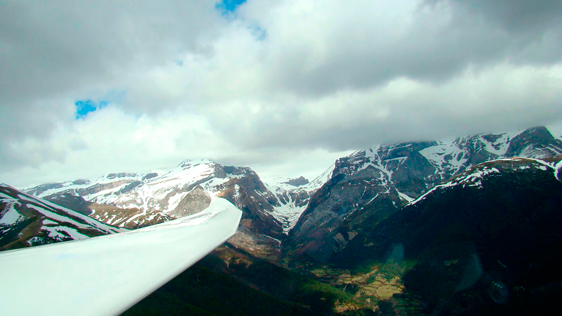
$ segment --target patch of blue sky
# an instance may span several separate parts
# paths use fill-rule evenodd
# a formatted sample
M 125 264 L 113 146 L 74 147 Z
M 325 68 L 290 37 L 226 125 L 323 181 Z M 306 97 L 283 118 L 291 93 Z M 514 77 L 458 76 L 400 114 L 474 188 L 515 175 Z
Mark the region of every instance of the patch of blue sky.
M 104 108 L 110 104 L 123 104 L 125 101 L 127 93 L 125 90 L 111 90 L 101 95 L 98 93 L 93 93 L 94 95 L 98 95 L 98 97 L 80 99 L 74 102 L 75 108 L 75 120 L 83 119 L 91 113 L 100 110 Z
M 220 0 L 222 1 L 216 3 L 215 6 L 221 13 L 223 15 L 228 15 L 228 14 L 233 12 L 241 5 L 247 1 L 245 0 Z
M 266 39 L 267 35 L 267 34 L 266 30 L 258 26 L 250 26 L 250 31 L 251 29 L 252 34 L 258 41 L 262 41 Z
M 85 100 L 79 100 L 75 102 L 76 109 L 75 118 L 76 119 L 81 119 L 85 118 L 88 114 L 99 110 L 107 106 L 110 102 L 106 100 L 96 101 L 91 99 L 87 99 Z
M 222 0 L 215 3 L 215 7 L 221 14 L 224 18 L 230 21 L 237 20 L 239 18 L 235 12 L 239 6 L 244 4 L 248 0 Z M 248 26 L 252 34 L 258 41 L 262 41 L 267 38 L 267 34 L 266 30 L 256 25 Z M 176 63 L 179 67 L 184 65 L 177 62 Z

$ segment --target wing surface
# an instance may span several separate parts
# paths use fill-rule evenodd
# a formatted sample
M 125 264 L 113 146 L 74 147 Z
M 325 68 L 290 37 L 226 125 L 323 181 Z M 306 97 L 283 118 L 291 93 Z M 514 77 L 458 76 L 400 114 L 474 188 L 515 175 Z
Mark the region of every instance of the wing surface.
M 80 240 L 9 251 L 0 253 L 0 314 L 17 316 L 34 315 L 118 315 L 148 295 L 195 263 L 223 243 L 236 232 L 242 214 L 240 210 L 226 200 L 218 198 L 213 200 L 207 209 L 195 215 L 133 231 Z

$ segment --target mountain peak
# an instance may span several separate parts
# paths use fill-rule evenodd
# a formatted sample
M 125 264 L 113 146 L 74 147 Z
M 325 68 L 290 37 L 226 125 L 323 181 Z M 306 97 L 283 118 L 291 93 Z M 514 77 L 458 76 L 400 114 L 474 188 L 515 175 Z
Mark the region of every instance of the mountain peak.
M 290 179 L 283 183 L 295 186 L 301 186 L 305 185 L 309 183 L 309 180 L 302 176 L 300 176 L 300 177 L 292 179 Z
M 104 176 L 104 178 L 111 180 L 115 179 L 124 178 L 132 178 L 137 176 L 137 174 L 133 173 L 121 172 L 119 173 L 110 173 Z M 75 184 L 86 184 L 86 182 L 80 181 L 77 182 L 79 183 L 75 183 L 76 181 L 72 183 Z
M 509 157 L 518 156 L 526 156 L 545 157 L 552 156 L 554 153 L 562 150 L 562 142 L 559 140 L 553 137 L 549 130 L 545 126 L 541 126 L 528 129 L 513 138 L 510 143 L 505 155 Z
M 187 159 L 183 161 L 179 164 L 178 165 L 179 168 L 183 168 L 184 169 L 193 167 L 198 165 L 205 164 L 209 165 L 211 164 L 215 164 L 215 162 L 209 159 L 204 158 L 202 159 Z

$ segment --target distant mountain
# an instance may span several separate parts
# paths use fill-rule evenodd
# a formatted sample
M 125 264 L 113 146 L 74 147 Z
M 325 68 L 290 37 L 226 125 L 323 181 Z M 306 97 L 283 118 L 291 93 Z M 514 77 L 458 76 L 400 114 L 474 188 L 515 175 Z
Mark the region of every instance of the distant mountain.
M 289 253 L 322 261 L 328 260 L 334 253 L 343 249 L 356 234 L 392 214 L 411 201 L 454 176 L 461 174 L 473 165 L 496 159 L 515 157 L 541 158 L 553 156 L 562 153 L 562 141 L 552 136 L 545 127 L 536 127 L 517 133 L 475 135 L 444 141 L 404 143 L 378 146 L 365 150 L 361 150 L 337 160 L 327 180 L 311 198 L 309 204 L 289 236 Z
M 252 169 L 243 167 L 224 166 L 209 160 L 185 160 L 174 169 L 140 174 L 134 173 L 111 173 L 94 181 L 84 180 L 45 184 L 26 189 L 26 193 L 64 204 L 74 205 L 75 208 L 97 219 L 122 227 L 134 228 L 149 225 L 156 215 L 160 215 L 160 221 L 189 215 L 206 208 L 212 196 L 224 197 L 245 211 L 246 226 L 277 235 L 293 225 L 299 214 L 295 215 L 308 200 L 310 193 L 323 183 L 311 182 L 301 177 L 284 183 L 264 183 Z M 115 206 L 114 210 L 107 209 L 107 206 Z
M 77 212 L 31 196 L 23 193 L 14 188 L 1 183 L 0 188 L 0 250 L 13 249 L 70 240 L 76 240 L 119 232 L 124 229 L 110 226 Z
M 185 160 L 173 169 L 140 174 L 134 173 L 111 173 L 94 181 L 82 180 L 47 184 L 26 189 L 25 192 L 76 210 L 93 218 L 110 225 L 132 229 L 162 222 L 196 213 L 206 208 L 213 197 L 221 197 L 227 199 L 243 211 L 242 223 L 238 234 L 230 241 L 243 249 L 251 250 L 256 254 L 260 253 L 265 257 L 277 257 L 280 250 L 280 239 L 293 227 L 307 204 L 311 194 L 323 183 L 321 178 L 311 182 L 303 178 L 280 182 L 264 183 L 252 169 L 245 167 L 224 166 L 209 160 Z
M 311 182 L 303 178 L 263 181 L 252 169 L 245 167 L 224 166 L 209 160 L 186 160 L 173 169 L 139 174 L 133 173 L 112 173 L 93 181 L 85 180 L 41 185 L 24 191 L 79 211 L 107 224 L 128 228 L 137 228 L 192 214 L 206 208 L 212 196 L 225 197 L 244 212 L 239 232 L 231 241 L 234 245 L 270 259 L 279 259 L 282 250 L 286 255 L 325 261 L 335 253 L 344 249 L 351 239 L 364 229 L 386 218 L 414 199 L 473 165 L 496 159 L 516 156 L 534 158 L 549 157 L 562 152 L 562 141 L 554 136 L 543 126 L 515 133 L 473 135 L 444 141 L 418 142 L 376 146 L 339 159 L 324 173 Z

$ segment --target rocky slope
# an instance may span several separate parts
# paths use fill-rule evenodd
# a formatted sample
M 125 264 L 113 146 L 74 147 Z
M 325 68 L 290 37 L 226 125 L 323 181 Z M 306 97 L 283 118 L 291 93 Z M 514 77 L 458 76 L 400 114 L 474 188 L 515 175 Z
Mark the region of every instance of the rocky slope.
M 398 292 L 384 303 L 392 314 L 427 315 L 473 315 L 477 314 L 510 315 L 517 314 L 532 315 L 550 311 L 556 303 L 555 297 L 562 294 L 560 267 L 562 263 L 562 234 L 559 228 L 562 224 L 562 154 L 553 158 L 541 159 L 514 158 L 497 160 L 476 165 L 447 182 L 434 188 L 395 214 L 358 234 L 343 251 L 331 258 L 330 262 L 340 268 L 350 269 L 359 275 L 371 273 L 373 281 L 382 276 L 387 279 L 396 279 Z M 367 284 L 359 284 L 361 291 Z M 415 306 L 415 311 L 406 309 Z
M 109 226 L 77 212 L 31 196 L 23 193 L 3 183 L 0 187 L 0 250 L 13 249 L 62 241 L 82 239 L 122 231 L 123 229 Z
M 377 146 L 366 150 L 362 150 L 337 160 L 331 173 L 324 185 L 312 196 L 306 209 L 290 234 L 289 247 L 290 254 L 313 258 L 314 260 L 325 261 L 336 252 L 344 248 L 350 240 L 366 226 L 371 226 L 395 212 L 402 206 L 450 178 L 463 172 L 471 166 L 491 160 L 516 156 L 534 158 L 548 157 L 562 153 L 562 141 L 552 136 L 546 128 L 539 127 L 526 130 L 520 133 L 476 135 L 458 138 L 448 141 L 419 142 Z

